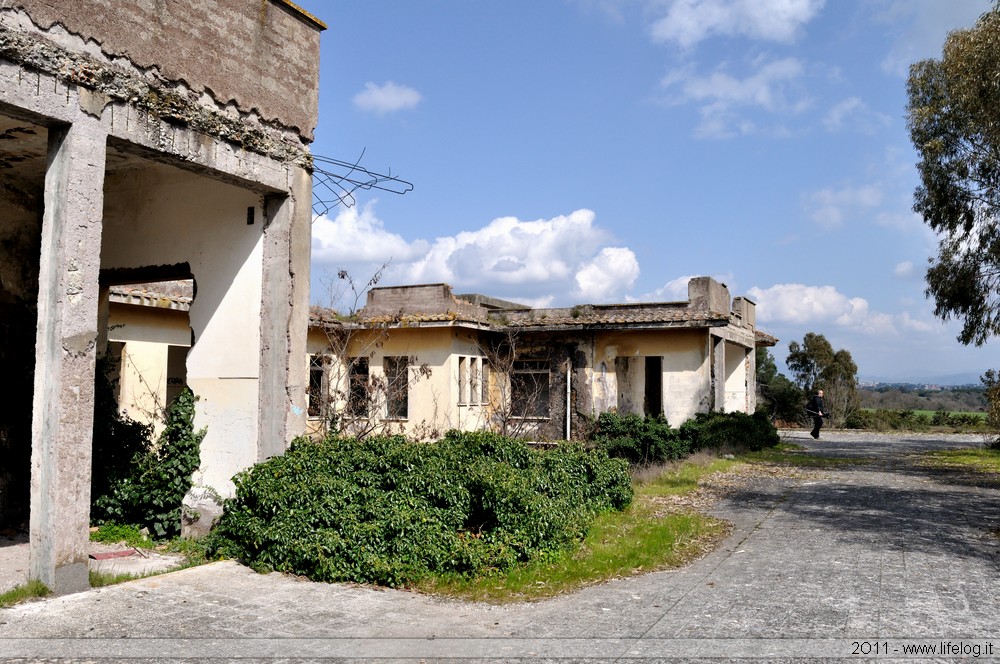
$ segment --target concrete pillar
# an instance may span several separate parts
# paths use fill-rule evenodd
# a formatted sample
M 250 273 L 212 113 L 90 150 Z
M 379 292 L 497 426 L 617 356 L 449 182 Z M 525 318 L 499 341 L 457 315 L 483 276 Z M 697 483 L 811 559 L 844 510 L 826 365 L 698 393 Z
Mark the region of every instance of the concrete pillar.
M 306 342 L 308 331 L 312 204 L 311 175 L 305 169 L 289 166 L 291 197 L 268 197 L 265 207 L 266 224 L 264 242 L 261 325 L 260 406 L 258 461 L 283 453 L 292 438 L 303 433 L 306 425 L 306 389 L 308 382 Z
M 94 387 L 99 291 L 99 277 L 106 148 L 106 136 L 97 119 L 83 114 L 74 125 L 49 129 L 48 166 L 45 181 L 40 266 L 33 409 L 29 574 L 60 595 L 89 588 L 88 552 Z
M 722 338 L 713 336 L 709 334 L 712 362 L 712 401 L 711 410 L 716 411 L 725 411 L 726 384 L 726 369 L 725 354 L 726 342 Z

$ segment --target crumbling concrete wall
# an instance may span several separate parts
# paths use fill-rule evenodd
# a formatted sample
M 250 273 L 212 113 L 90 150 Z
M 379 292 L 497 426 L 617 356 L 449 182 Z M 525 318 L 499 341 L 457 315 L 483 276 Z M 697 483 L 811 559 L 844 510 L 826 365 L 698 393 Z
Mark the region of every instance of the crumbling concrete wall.
M 34 24 L 47 31 L 47 38 L 67 46 L 71 34 L 89 43 L 89 54 L 115 60 L 123 59 L 152 76 L 181 86 L 179 91 L 194 100 L 206 94 L 218 105 L 246 114 L 253 112 L 265 121 L 296 129 L 305 139 L 311 139 L 318 111 L 319 40 L 311 23 L 323 25 L 301 10 L 281 0 L 171 0 L 167 2 L 123 2 L 119 0 L 0 0 L 0 10 L 24 10 Z M 101 73 L 80 71 L 80 77 L 97 79 Z
M 38 245 L 25 269 L 37 271 L 37 325 L 31 410 L 30 574 L 60 593 L 86 588 L 95 364 L 109 307 L 100 305 L 107 285 L 139 278 L 115 270 L 162 271 L 149 278 L 179 278 L 165 273 L 182 264 L 201 278 L 201 296 L 192 308 L 192 325 L 202 344 L 191 362 L 206 396 L 196 415 L 196 426 L 209 426 L 205 464 L 226 481 L 235 472 L 281 449 L 297 432 L 304 408 L 305 370 L 299 368 L 304 351 L 308 304 L 311 159 L 307 147 L 316 118 L 319 25 L 282 0 L 89 0 L 0 0 L 0 131 L 8 139 L 0 152 L 6 182 L 22 180 L 31 215 L 41 220 Z M 203 205 L 188 216 L 163 215 L 173 205 L 191 203 L 182 187 L 171 192 L 169 177 L 148 184 L 131 214 L 106 214 L 132 177 L 156 173 L 154 163 L 184 170 Z M 22 121 L 34 127 L 35 134 L 7 136 Z M 14 197 L 9 188 L 0 194 L 4 214 Z M 156 218 L 162 225 L 154 230 L 138 222 Z M 130 256 L 112 256 L 122 246 L 133 250 Z M 201 223 L 176 228 L 180 221 Z

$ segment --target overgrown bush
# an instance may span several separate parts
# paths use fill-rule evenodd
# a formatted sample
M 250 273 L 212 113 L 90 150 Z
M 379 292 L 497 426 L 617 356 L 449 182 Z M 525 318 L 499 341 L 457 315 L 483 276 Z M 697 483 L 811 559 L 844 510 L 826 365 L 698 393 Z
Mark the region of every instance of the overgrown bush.
M 145 439 L 138 442 L 133 429 L 137 424 L 120 415 L 123 424 L 113 425 L 113 431 L 123 428 L 131 434 L 119 450 L 112 447 L 113 439 L 102 442 L 100 451 L 95 443 L 95 458 L 104 467 L 106 458 L 97 459 L 96 455 L 122 456 L 129 461 L 123 464 L 121 457 L 105 467 L 107 485 L 105 490 L 92 496 L 91 517 L 97 523 L 113 523 L 135 525 L 149 529 L 151 536 L 163 539 L 180 533 L 182 500 L 192 485 L 192 477 L 200 463 L 200 445 L 206 429 L 195 432 L 193 425 L 196 396 L 186 387 L 168 408 L 165 428 L 155 443 L 149 439 L 150 427 L 139 425 L 145 433 Z
M 590 443 L 612 457 L 625 459 L 634 465 L 646 465 L 679 459 L 701 449 L 729 449 L 754 451 L 775 445 L 781 441 L 767 411 L 759 411 L 752 415 L 741 413 L 702 413 L 673 430 L 663 418 L 644 418 L 637 415 L 620 415 L 616 413 L 603 413 L 598 417 L 590 438 Z
M 751 415 L 739 412 L 723 413 L 700 413 L 694 418 L 684 423 L 680 428 L 681 437 L 690 441 L 689 446 L 692 451 L 707 449 L 720 449 L 756 451 L 775 446 L 780 442 L 780 438 L 767 413 L 758 411 Z
M 588 439 L 596 447 L 604 451 L 611 457 L 624 459 L 635 465 L 644 465 L 682 458 L 691 452 L 689 441 L 683 439 L 678 430 L 673 429 L 663 418 L 646 418 L 633 414 L 622 415 L 617 413 L 606 412 L 599 415 Z
M 113 487 L 128 479 L 133 470 L 134 459 L 149 448 L 152 434 L 152 426 L 132 419 L 120 411 L 116 397 L 116 388 L 112 375 L 112 367 L 106 354 L 97 363 L 95 382 L 94 420 L 93 429 L 91 491 L 92 506 L 100 498 L 110 493 Z
M 349 581 L 397 586 L 442 573 L 478 575 L 549 555 L 575 545 L 582 538 L 595 515 L 603 511 L 624 509 L 631 501 L 632 489 L 626 463 L 569 443 L 550 450 L 532 450 L 525 443 L 484 432 L 468 433 L 450 432 L 438 443 L 411 443 L 401 437 L 374 437 L 363 440 L 331 437 L 317 443 L 301 437 L 287 451 L 236 476 L 236 496 L 226 503 L 225 511 L 211 537 L 214 552 L 240 558 L 256 569 L 289 572 L 320 581 Z

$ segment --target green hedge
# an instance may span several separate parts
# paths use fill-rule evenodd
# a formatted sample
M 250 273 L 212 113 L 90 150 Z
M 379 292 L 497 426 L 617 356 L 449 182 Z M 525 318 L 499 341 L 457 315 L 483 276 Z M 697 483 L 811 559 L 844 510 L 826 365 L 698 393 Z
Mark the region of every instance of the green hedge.
M 522 442 L 487 433 L 450 433 L 438 443 L 411 443 L 400 437 L 377 437 L 361 440 L 332 437 L 320 442 L 298 438 L 285 453 L 236 476 L 236 497 L 228 502 L 213 535 L 212 547 L 221 554 L 241 558 L 255 569 L 288 572 L 321 581 L 349 581 L 398 586 L 432 575 L 447 573 L 475 575 L 503 569 L 575 546 L 598 512 L 628 507 L 633 493 L 626 463 L 569 443 L 550 450 L 533 450 Z
M 759 412 L 752 415 L 736 413 L 701 413 L 674 430 L 663 418 L 644 418 L 637 415 L 620 415 L 616 413 L 603 413 L 598 417 L 590 437 L 591 443 L 612 457 L 624 459 L 635 465 L 645 465 L 680 459 L 694 452 L 704 449 L 758 450 L 775 445 L 780 441 L 777 431 L 771 423 L 767 413 Z
M 926 431 L 932 426 L 977 431 L 983 430 L 985 423 L 985 417 L 972 413 L 953 413 L 943 410 L 938 410 L 931 414 L 904 409 L 861 409 L 848 416 L 844 423 L 844 428 L 880 431 L 900 430 L 905 431 Z

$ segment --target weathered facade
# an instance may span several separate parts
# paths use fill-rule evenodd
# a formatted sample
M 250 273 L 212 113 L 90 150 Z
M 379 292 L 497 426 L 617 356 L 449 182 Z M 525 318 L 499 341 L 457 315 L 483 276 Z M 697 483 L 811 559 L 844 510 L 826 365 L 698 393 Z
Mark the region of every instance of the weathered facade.
M 775 339 L 756 330 L 755 303 L 743 297 L 730 299 L 727 287 L 705 276 L 689 281 L 689 299 L 683 302 L 580 306 L 560 309 L 535 309 L 478 295 L 453 295 L 445 284 L 371 289 L 367 304 L 353 321 L 339 321 L 315 310 L 308 343 L 311 360 L 310 417 L 315 429 L 333 414 L 348 428 L 378 425 L 416 437 L 431 437 L 448 429 L 496 428 L 543 439 L 578 438 L 595 416 L 605 411 L 661 416 L 676 427 L 698 413 L 712 410 L 753 412 L 756 406 L 755 347 L 777 343 Z M 372 396 L 367 405 L 349 403 L 360 396 L 361 382 L 368 382 Z
M 30 574 L 60 593 L 86 588 L 91 463 L 92 427 L 96 357 L 106 350 L 110 287 L 121 284 L 190 278 L 196 288 L 189 312 L 190 351 L 185 360 L 186 381 L 200 398 L 195 425 L 208 427 L 197 482 L 225 492 L 234 472 L 280 451 L 305 425 L 305 341 L 307 324 L 311 209 L 311 159 L 308 148 L 317 119 L 320 22 L 285 0 L 175 0 L 166 3 L 135 0 L 0 0 L 0 289 L 0 368 L 17 398 L 0 412 L 0 454 L 6 459 L 0 478 L 0 519 L 13 522 L 30 512 Z

